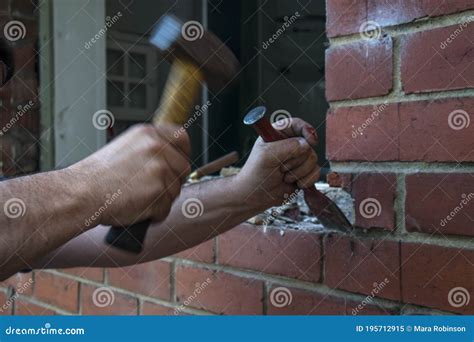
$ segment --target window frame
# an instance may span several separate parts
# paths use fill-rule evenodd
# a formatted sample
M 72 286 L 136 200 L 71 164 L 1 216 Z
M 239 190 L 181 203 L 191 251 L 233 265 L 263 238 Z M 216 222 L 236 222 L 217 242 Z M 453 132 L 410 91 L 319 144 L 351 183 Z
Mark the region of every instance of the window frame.
M 124 106 L 114 106 L 107 103 L 108 109 L 113 113 L 116 120 L 123 121 L 146 121 L 150 119 L 157 107 L 158 81 L 158 68 L 156 67 L 158 59 L 158 55 L 156 49 L 149 43 L 138 35 L 111 31 L 108 34 L 106 49 L 106 57 L 109 50 L 119 51 L 124 54 L 124 76 L 111 75 L 107 72 L 107 81 L 112 80 L 124 83 L 124 92 L 123 96 L 129 95 L 129 85 L 134 83 L 146 85 L 146 107 L 142 109 L 135 107 L 131 107 L 127 100 Z M 128 75 L 130 58 L 133 53 L 143 54 L 146 59 L 146 69 L 144 79 L 133 78 Z

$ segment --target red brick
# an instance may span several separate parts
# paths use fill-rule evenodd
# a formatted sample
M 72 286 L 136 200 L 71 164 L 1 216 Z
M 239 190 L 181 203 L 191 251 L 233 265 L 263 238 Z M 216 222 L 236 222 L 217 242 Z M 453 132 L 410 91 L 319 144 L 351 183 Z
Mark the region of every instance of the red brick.
M 31 295 L 33 292 L 33 273 L 17 273 L 6 280 L 0 283 L 0 286 L 12 287 L 16 293 L 24 295 Z
M 209 311 L 220 314 L 237 315 L 249 315 L 262 314 L 263 307 L 262 303 L 263 299 L 263 282 L 256 280 L 243 278 L 226 273 L 202 269 L 179 266 L 176 271 L 176 290 L 177 298 L 180 303 L 189 302 L 188 305 L 192 307 Z M 197 288 L 202 288 L 200 295 L 195 292 Z M 208 285 L 202 286 L 203 282 Z
M 321 275 L 321 234 L 304 231 L 299 231 L 287 229 L 282 237 L 280 230 L 269 228 L 265 232 L 263 227 L 246 224 L 237 227 L 219 237 L 219 251 L 218 260 L 219 264 L 255 270 L 263 273 L 274 274 L 314 282 L 320 281 Z
M 155 261 L 137 265 L 120 268 L 116 268 L 108 269 L 109 279 L 109 284 L 116 287 L 125 289 L 148 296 L 162 298 L 160 299 L 170 300 L 170 276 L 171 268 L 170 263 L 161 261 Z
M 474 314 L 474 304 L 473 300 L 474 288 L 473 276 L 474 274 L 474 251 L 465 249 L 449 248 L 439 246 L 411 243 L 402 244 L 401 250 L 402 266 L 402 298 L 404 303 L 412 303 L 433 308 L 456 312 L 464 314 Z M 453 307 L 448 300 L 448 296 L 451 290 L 461 286 L 466 292 L 466 298 L 470 297 L 465 306 Z M 460 304 L 463 303 L 455 300 L 462 297 L 453 296 L 454 304 Z
M 88 279 L 93 281 L 102 283 L 104 280 L 104 269 L 102 268 L 85 268 L 79 267 L 81 268 L 65 269 L 61 270 L 61 272 L 70 274 L 81 278 Z
M 116 292 L 107 287 L 97 287 L 84 284 L 81 284 L 81 299 L 82 315 L 138 315 L 138 300 L 131 296 Z
M 324 239 L 325 257 L 325 283 L 330 287 L 368 295 L 371 294 L 378 285 L 383 284 L 382 288 L 375 296 L 377 297 L 398 300 L 400 297 L 400 273 L 399 269 L 400 255 L 398 242 L 369 239 L 360 240 L 355 237 L 349 237 L 336 234 L 330 234 Z
M 268 315 L 344 315 L 346 310 L 344 298 L 338 298 L 304 290 L 279 286 L 274 286 L 269 289 L 267 308 L 268 307 Z
M 400 159 L 404 161 L 438 161 L 455 162 L 474 161 L 474 118 L 472 111 L 474 107 L 474 98 L 457 98 L 444 100 L 400 103 Z
M 214 247 L 215 239 L 211 239 L 195 247 L 186 250 L 175 255 L 176 257 L 185 259 L 194 260 L 199 262 L 210 263 L 214 263 Z
M 345 107 L 335 109 L 331 111 L 327 117 L 326 123 L 327 151 L 328 159 L 335 161 L 389 161 L 398 160 L 399 156 L 398 145 L 398 104 L 383 104 L 376 106 L 367 106 Z
M 437 16 L 465 11 L 465 10 L 474 9 L 474 3 L 470 0 L 455 0 L 447 1 L 439 0 L 435 1 L 431 0 L 424 0 L 423 4 L 426 12 L 431 16 Z
M 376 22 L 382 26 L 388 26 L 411 22 L 416 19 L 429 16 L 430 17 L 434 17 L 442 15 L 460 12 L 474 7 L 471 0 L 452 0 L 448 1 L 444 0 L 419 0 L 415 1 L 397 0 L 386 1 L 372 0 L 368 0 L 367 4 L 368 14 L 368 19 Z
M 74 280 L 65 278 L 60 276 L 45 272 L 39 271 L 41 272 L 35 272 L 35 282 L 34 293 L 36 298 L 47 303 L 74 313 L 78 311 L 78 282 Z
M 326 97 L 330 101 L 361 98 L 384 95 L 388 94 L 392 88 L 392 41 L 390 37 L 362 41 L 329 48 L 326 52 Z
M 330 186 L 330 187 L 334 187 L 346 189 L 346 190 L 351 188 L 352 176 L 352 174 L 348 173 L 331 172 L 327 174 L 327 181 Z
M 351 34 L 359 32 L 363 24 L 367 21 L 373 21 L 382 27 L 406 23 L 425 17 L 432 17 L 459 12 L 474 8 L 472 1 L 468 0 L 419 0 L 415 1 L 397 0 L 386 1 L 372 0 L 332 0 L 327 2 L 327 33 L 329 37 Z
M 142 303 L 141 310 L 141 315 L 149 315 L 168 316 L 175 315 L 175 309 L 147 301 L 146 301 Z
M 471 39 L 474 35 L 474 24 L 471 23 L 465 27 L 463 32 L 457 35 L 455 39 L 443 49 L 441 45 L 449 36 L 459 28 L 459 25 L 408 34 L 401 39 L 401 49 L 402 53 L 401 58 L 401 76 L 403 88 L 406 93 L 413 93 L 431 91 L 441 91 L 446 90 L 470 88 L 474 87 L 474 65 L 472 61 L 474 58 L 474 52 Z
M 405 207 L 406 227 L 408 231 L 418 231 L 432 234 L 433 233 L 446 235 L 450 234 L 474 236 L 474 223 L 472 214 L 474 211 L 474 188 L 467 185 L 474 183 L 474 175 L 471 173 L 466 173 L 448 174 L 444 173 L 428 174 L 418 174 L 420 173 L 406 176 L 406 201 Z
M 11 315 L 12 313 L 12 309 L 13 305 L 8 305 L 7 300 L 8 302 L 8 297 L 6 293 L 6 292 L 0 290 L 0 316 L 7 315 Z
M 367 5 L 365 0 L 332 0 L 326 2 L 327 8 L 327 19 L 326 26 L 327 36 L 330 37 L 349 34 L 359 31 L 361 24 L 367 20 Z
M 381 228 L 387 230 L 395 230 L 395 219 L 394 202 L 396 195 L 396 185 L 397 183 L 395 174 L 379 173 L 364 173 L 353 177 L 352 191 L 355 201 L 355 208 L 356 226 L 364 228 Z
M 52 310 L 38 305 L 30 302 L 19 299 L 18 298 L 15 302 L 15 315 L 30 315 L 37 316 L 54 315 L 57 313 L 56 312 Z
M 426 101 L 419 101 L 388 104 L 382 104 L 376 107 L 368 106 L 344 107 L 335 109 L 327 116 L 327 152 L 330 160 L 339 161 L 389 161 L 393 160 L 410 161 L 454 161 L 459 162 L 474 161 L 474 140 L 470 138 L 474 135 L 474 125 L 468 123 L 474 120 L 470 111 L 474 104 L 474 98 L 461 97 L 461 98 Z

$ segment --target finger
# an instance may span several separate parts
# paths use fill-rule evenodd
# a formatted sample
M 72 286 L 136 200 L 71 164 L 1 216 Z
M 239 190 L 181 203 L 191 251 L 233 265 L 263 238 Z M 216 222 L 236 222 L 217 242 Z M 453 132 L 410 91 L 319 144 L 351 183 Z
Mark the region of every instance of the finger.
M 314 184 L 318 181 L 320 174 L 320 170 L 319 165 L 317 168 L 313 170 L 310 174 L 305 177 L 304 178 L 297 181 L 297 186 L 301 189 L 310 188 L 308 187 L 314 186 Z
M 289 124 L 283 125 L 278 125 L 278 123 L 273 123 L 274 127 L 279 129 L 285 136 L 290 137 L 303 137 L 307 140 L 309 144 L 313 146 L 317 145 L 318 141 L 318 137 L 315 128 L 310 124 L 303 120 L 299 118 L 291 118 Z
M 266 158 L 269 158 L 271 162 L 275 165 L 283 164 L 290 159 L 297 158 L 307 153 L 311 150 L 310 146 L 304 138 L 288 138 L 288 139 L 272 142 L 260 144 L 263 149 Z
M 161 221 L 165 219 L 169 214 L 172 204 L 179 194 L 180 193 L 181 185 L 178 181 L 173 175 L 171 170 L 168 167 L 163 173 L 162 184 L 165 186 L 159 197 L 155 200 L 153 214 L 153 219 L 156 221 Z
M 166 144 L 161 148 L 160 154 L 156 157 L 162 157 L 166 163 L 168 168 L 172 171 L 172 177 L 178 179 L 182 184 L 191 171 L 190 165 L 188 159 L 181 151 L 176 149 L 174 145 Z
M 187 157 L 189 157 L 191 153 L 191 149 L 189 136 L 185 130 L 181 127 L 176 125 L 166 124 L 160 124 L 155 127 L 157 133 L 159 137 L 160 137 L 181 151 Z
M 303 179 L 308 175 L 312 173 L 317 167 L 317 164 L 310 162 L 312 163 L 307 162 L 294 169 L 287 172 L 284 177 L 284 181 L 288 183 L 293 183 L 299 180 Z
M 281 166 L 280 170 L 282 173 L 286 173 L 300 166 L 306 162 L 311 156 L 311 154 L 314 154 L 316 164 L 318 159 L 317 156 L 314 152 L 310 151 L 308 151 L 308 153 L 300 156 L 296 158 L 291 159 L 287 161 Z

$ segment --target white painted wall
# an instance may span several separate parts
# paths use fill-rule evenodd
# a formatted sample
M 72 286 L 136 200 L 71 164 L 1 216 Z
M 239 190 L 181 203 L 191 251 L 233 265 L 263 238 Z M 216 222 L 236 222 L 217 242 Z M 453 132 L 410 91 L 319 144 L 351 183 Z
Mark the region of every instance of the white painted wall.
M 95 112 L 106 108 L 106 80 L 105 76 L 106 66 L 105 52 L 106 36 L 104 35 L 94 43 L 92 43 L 90 49 L 85 49 L 85 44 L 89 41 L 105 27 L 105 0 L 53 0 L 54 54 L 54 106 L 55 144 L 55 167 L 63 167 L 69 165 L 87 156 L 105 144 L 105 131 L 96 129 L 93 125 L 92 118 Z

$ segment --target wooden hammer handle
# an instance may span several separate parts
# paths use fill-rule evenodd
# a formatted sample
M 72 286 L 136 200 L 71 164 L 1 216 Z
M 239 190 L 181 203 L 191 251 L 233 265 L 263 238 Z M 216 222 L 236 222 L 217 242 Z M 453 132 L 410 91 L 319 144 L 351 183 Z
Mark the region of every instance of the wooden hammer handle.
M 171 69 L 162 97 L 160 105 L 154 115 L 153 122 L 155 126 L 164 123 L 180 125 L 184 125 L 188 119 L 189 115 L 197 101 L 200 88 L 200 84 L 203 80 L 203 74 L 198 67 L 192 61 L 176 59 L 173 63 Z M 106 242 L 113 246 L 126 251 L 138 254 L 142 252 L 144 240 L 151 221 L 147 220 L 141 222 L 135 223 L 129 226 L 115 226 L 111 227 L 106 237 Z
M 155 113 L 153 121 L 154 125 L 165 123 L 180 125 L 184 125 L 187 121 L 190 113 L 196 104 L 200 89 L 200 85 L 203 80 L 203 75 L 199 68 L 193 63 L 186 60 L 176 60 L 172 65 L 170 73 L 162 97 L 160 105 Z

